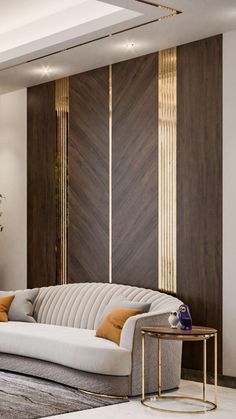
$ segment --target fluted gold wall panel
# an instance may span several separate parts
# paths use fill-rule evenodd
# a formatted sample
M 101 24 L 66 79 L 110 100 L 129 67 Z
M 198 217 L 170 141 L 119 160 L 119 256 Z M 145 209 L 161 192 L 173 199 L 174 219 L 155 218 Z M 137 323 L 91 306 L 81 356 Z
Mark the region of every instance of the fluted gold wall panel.
M 159 121 L 158 126 L 159 150 L 158 155 L 158 176 L 159 180 L 158 197 L 158 217 L 159 231 L 158 250 L 159 254 L 158 261 L 159 266 L 158 285 L 158 289 L 166 291 L 176 293 L 176 202 L 176 157 L 177 135 L 177 55 L 176 48 L 173 48 L 159 52 L 158 87 L 158 117 Z
M 57 163 L 56 167 L 57 191 L 57 265 L 57 284 L 64 284 L 68 282 L 68 205 L 68 123 L 69 101 L 69 78 L 64 78 L 56 81 L 56 96 L 55 101 L 57 121 Z

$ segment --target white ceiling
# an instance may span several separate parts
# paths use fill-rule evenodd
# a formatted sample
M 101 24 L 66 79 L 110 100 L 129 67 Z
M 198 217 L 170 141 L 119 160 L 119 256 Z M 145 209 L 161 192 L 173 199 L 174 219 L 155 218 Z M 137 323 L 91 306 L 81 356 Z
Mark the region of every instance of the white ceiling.
M 111 36 L 104 36 L 169 14 L 169 11 L 141 3 L 136 0 L 70 0 L 42 0 L 38 2 L 30 0 L 0 0 L 0 93 L 3 93 L 95 68 L 166 48 L 236 29 L 236 0 L 160 0 L 162 5 L 169 6 L 182 12 L 181 14 Z M 70 49 L 74 46 L 86 42 L 90 43 Z M 101 37 L 106 37 L 94 42 L 88 42 Z M 55 53 L 66 48 L 70 48 L 62 52 Z M 156 4 L 158 0 L 150 0 Z M 27 61 L 31 61 L 26 64 L 20 64 Z
M 40 0 L 40 2 L 31 0 L 0 0 L 0 63 L 13 63 L 16 59 L 27 55 L 30 59 L 30 54 L 38 52 L 38 56 L 42 56 L 42 51 L 57 44 L 57 50 L 61 48 L 61 42 L 72 40 L 86 34 L 92 33 L 96 30 L 103 29 L 117 23 L 122 23 L 129 19 L 140 16 L 140 13 L 100 1 L 92 0 Z
M 0 0 L 0 8 L 1 12 L 0 19 L 0 34 L 8 32 L 17 28 L 22 27 L 28 24 L 39 20 L 46 17 L 65 10 L 70 7 L 75 6 L 83 2 L 85 0 L 41 0 L 37 2 L 30 0 Z

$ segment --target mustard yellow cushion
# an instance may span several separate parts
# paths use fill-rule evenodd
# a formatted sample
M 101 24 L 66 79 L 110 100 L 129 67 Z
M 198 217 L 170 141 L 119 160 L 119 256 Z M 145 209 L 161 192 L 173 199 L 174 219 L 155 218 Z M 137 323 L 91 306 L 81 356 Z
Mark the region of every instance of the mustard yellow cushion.
M 120 338 L 122 329 L 127 319 L 132 316 L 142 313 L 142 311 L 137 309 L 115 308 L 113 308 L 105 317 L 102 321 L 98 327 L 96 331 L 96 336 L 110 340 L 118 344 L 120 343 Z
M 14 295 L 9 295 L 11 296 L 6 296 L 0 297 L 0 322 L 7 322 L 8 320 L 8 312 L 10 308 L 12 302 L 15 297 Z

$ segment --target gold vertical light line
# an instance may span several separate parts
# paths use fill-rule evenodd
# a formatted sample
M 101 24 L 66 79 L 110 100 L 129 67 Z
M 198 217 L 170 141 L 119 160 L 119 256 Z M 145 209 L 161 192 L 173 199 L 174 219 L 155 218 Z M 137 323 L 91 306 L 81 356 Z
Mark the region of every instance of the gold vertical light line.
M 109 65 L 109 283 L 112 283 L 112 120 L 113 102 L 112 81 L 112 65 Z
M 203 341 L 203 400 L 206 401 L 206 393 L 207 375 L 207 360 L 206 362 L 207 356 L 207 347 L 206 349 L 207 344 L 207 340 L 205 338 Z
M 165 181 L 164 190 L 165 203 L 164 208 L 164 235 L 165 251 L 164 255 L 165 285 L 165 289 L 168 290 L 168 252 L 167 248 L 168 244 L 168 236 L 167 232 L 168 220 L 168 211 L 167 202 L 168 204 L 167 195 L 168 191 L 167 180 L 167 167 L 168 151 L 167 153 L 168 142 L 164 141 L 163 140 L 164 154 L 165 154 L 164 161 L 164 177 Z M 168 136 L 168 126 L 166 122 L 166 109 L 167 108 L 163 107 L 163 115 L 164 135 L 164 139 L 169 137 Z M 166 97 L 168 85 L 167 87 L 167 78 L 164 78 L 163 83 L 164 88 L 163 90 L 163 94 L 164 104 L 166 103 L 167 99 Z M 168 70 L 166 67 L 166 53 L 163 53 L 163 72 Z
M 68 262 L 67 258 L 68 250 L 68 177 L 68 124 L 69 102 L 69 79 L 67 78 L 56 81 L 56 93 L 55 102 L 57 122 L 57 145 L 56 149 L 57 163 L 56 171 L 57 175 L 56 177 L 57 181 L 57 252 L 56 256 L 57 260 L 57 284 L 66 284 L 68 280 L 67 276 L 68 268 Z
M 159 289 L 174 293 L 176 293 L 176 197 L 176 150 L 177 136 L 176 132 L 177 116 L 177 91 L 176 87 L 177 77 L 177 53 L 176 48 L 173 48 L 159 52 L 158 79 L 158 108 L 159 112 L 158 121 L 158 139 L 159 143 L 158 164 L 158 174 L 159 178 L 158 187 L 158 232 L 158 275 Z
M 140 400 L 144 400 L 145 398 L 145 333 L 142 332 L 141 339 L 142 337 L 141 344 L 142 355 L 141 358 L 141 369 L 142 391 L 142 399 Z
M 172 196 L 173 202 L 173 211 L 172 215 L 173 219 L 172 223 L 173 227 L 172 231 L 173 235 L 173 264 L 174 262 L 173 269 L 173 288 L 176 293 L 177 291 L 177 48 L 175 48 L 175 76 L 173 82 L 173 99 L 175 110 L 173 121 L 173 157 L 174 155 L 173 161 L 172 172 L 173 192 Z
M 162 238 L 163 236 L 162 244 L 163 248 L 162 257 L 162 271 L 164 271 L 165 261 L 165 238 L 164 234 L 165 228 L 165 147 L 164 149 L 162 138 L 160 138 L 160 142 L 162 147 L 162 174 L 163 182 L 162 188 L 161 191 L 163 191 L 161 195 L 163 198 L 163 209 L 162 226 L 161 224 L 162 232 Z M 161 75 L 163 72 L 163 60 L 160 60 L 160 69 Z M 162 114 L 163 110 L 160 103 L 160 119 L 162 118 L 163 120 Z M 166 277 L 163 277 L 163 282 L 162 286 L 166 287 L 165 282 Z M 159 88 L 159 92 L 160 96 L 162 94 L 163 96 L 163 92 Z M 165 130 L 165 126 L 163 123 L 163 130 Z
M 67 282 L 66 281 L 66 259 L 65 250 L 67 243 L 66 244 L 67 239 L 66 234 L 66 221 L 65 217 L 66 213 L 65 214 L 66 186 L 66 182 L 65 173 L 66 167 L 65 169 L 66 151 L 66 145 L 67 139 L 65 130 L 66 122 L 66 114 L 64 113 L 62 121 L 63 121 L 63 141 L 62 145 L 63 151 L 63 168 L 62 166 L 63 174 L 62 178 L 63 190 L 63 240 L 63 244 L 64 242 L 63 251 L 63 261 L 64 259 L 63 268 L 63 283 Z M 64 82 L 62 87 L 63 91 L 63 96 L 64 98 L 66 94 L 65 90 L 65 84 Z
M 61 265 L 60 269 L 62 270 L 61 275 L 61 277 L 59 281 L 60 283 L 64 283 L 63 261 L 63 247 L 64 243 L 63 230 L 63 167 L 62 163 L 63 149 L 63 115 L 62 104 L 60 103 L 59 115 L 60 133 L 60 141 L 59 145 L 60 149 L 58 150 L 60 154 L 60 180 L 59 178 L 60 186 L 60 201 L 57 203 L 60 205 L 61 209 L 60 230 L 60 235 L 59 240 L 61 241 L 60 246 L 60 261 Z M 59 86 L 60 100 L 63 94 L 62 89 L 62 85 L 59 81 Z
M 166 170 L 167 184 L 166 188 L 167 200 L 167 209 L 166 226 L 167 248 L 167 257 L 166 261 L 167 267 L 166 265 L 167 275 L 167 289 L 169 290 L 171 289 L 170 278 L 170 264 L 171 266 L 170 259 L 170 214 L 171 208 L 169 199 L 170 197 L 170 185 L 169 180 L 170 166 L 170 141 L 166 141 L 166 151 L 167 155 L 166 164 Z M 170 107 L 168 106 L 166 110 L 166 114 L 167 120 L 166 119 L 167 138 L 169 138 L 170 140 L 171 134 L 170 130 L 171 128 L 170 123 L 167 122 L 170 120 Z M 170 70 L 169 50 L 167 50 L 165 55 L 167 73 L 169 74 Z M 166 78 L 166 89 L 165 93 L 166 97 L 166 103 L 171 100 L 171 97 L 168 97 L 169 93 L 169 88 L 168 84 L 169 82 L 169 78 Z
M 218 399 L 218 372 L 217 368 L 218 362 L 217 356 L 218 358 L 217 349 L 217 333 L 215 333 L 214 344 L 214 386 L 215 404 L 217 407 Z
M 172 145 L 173 141 L 172 132 L 172 120 L 169 126 L 169 135 L 170 139 L 169 144 L 169 168 L 168 172 L 169 176 L 169 229 L 168 233 L 169 237 L 169 264 L 168 268 L 169 274 L 169 286 L 172 291 L 173 287 L 173 278 L 172 274 L 173 268 L 173 258 L 172 251 L 173 245 L 172 228 L 173 230 L 172 221 L 173 203 L 172 199 L 173 189 L 172 175 L 173 157 L 173 152 Z M 168 52 L 168 71 L 170 74 L 172 70 L 171 65 L 171 53 L 169 49 Z M 168 112 L 168 119 L 172 119 L 171 111 L 171 107 L 169 107 Z M 172 103 L 173 97 L 172 98 L 173 92 L 173 86 L 170 92 L 170 103 Z
M 69 113 L 69 78 L 66 78 L 65 81 L 64 87 L 65 89 L 64 96 L 66 99 L 65 109 L 64 128 L 64 138 L 66 139 L 64 142 L 64 186 L 65 184 L 64 193 L 64 231 L 65 237 L 64 256 L 64 279 L 66 284 L 68 281 L 68 256 L 67 258 L 68 252 L 68 135 L 69 131 L 68 127 L 69 119 L 68 117 Z
M 163 237 L 163 240 L 161 240 L 162 256 L 161 260 L 162 262 L 162 269 L 161 273 L 164 269 L 165 257 L 165 237 L 163 233 L 165 230 L 165 192 L 164 194 L 165 188 L 165 149 L 163 145 L 162 137 L 160 137 L 160 127 L 159 130 L 159 141 L 161 145 L 162 151 L 161 159 L 162 167 L 162 171 L 158 173 L 161 180 L 162 178 L 162 182 L 161 189 L 159 190 L 159 194 L 162 198 L 162 217 L 161 224 L 159 223 L 161 227 L 161 237 Z M 160 79 L 159 81 L 159 123 L 162 118 L 162 114 L 163 110 L 161 104 L 161 98 L 160 96 L 164 94 L 161 90 L 160 85 Z M 160 62 L 159 70 L 159 74 L 163 74 L 163 60 L 160 59 L 160 53 L 159 56 L 159 64 Z M 164 286 L 165 288 L 165 278 L 166 277 L 162 278 L 162 287 Z M 165 125 L 163 124 L 161 129 L 165 130 Z M 161 194 L 160 192 L 161 190 L 162 192 Z M 159 175 L 162 174 L 162 176 Z M 160 274 L 159 277 L 160 279 Z M 160 287 L 160 282 L 159 285 Z
M 171 251 L 172 246 L 171 233 L 171 215 L 172 211 L 171 198 L 171 191 L 172 187 L 171 176 L 171 170 L 172 164 L 171 157 L 171 123 L 169 123 L 168 126 L 168 137 L 170 141 L 168 141 L 168 178 L 169 179 L 168 186 L 168 245 L 169 243 L 168 250 L 168 288 L 172 290 L 172 281 L 171 274 L 172 270 Z M 169 50 L 167 51 L 168 71 L 168 75 L 171 71 L 171 66 Z M 169 107 L 168 106 L 167 119 L 171 121 L 171 108 Z M 169 98 L 170 104 L 172 99 L 171 94 L 171 90 L 169 94 Z
M 160 259 L 160 255 L 164 253 L 162 247 L 160 250 L 159 246 L 162 246 L 163 244 L 164 243 L 159 240 L 160 235 L 162 235 L 163 217 L 162 212 L 163 204 L 162 199 L 163 201 L 163 195 L 159 193 L 158 194 L 158 245 L 158 277 L 160 276 L 160 272 L 162 272 L 162 265 L 163 261 Z M 162 145 L 159 136 L 159 131 L 158 133 L 158 190 L 159 192 L 162 188 L 163 177 L 159 174 L 163 172 L 162 165 Z M 161 61 L 159 58 L 159 54 L 157 55 L 158 65 L 158 81 L 157 85 L 158 107 L 158 123 L 161 116 L 161 111 L 159 103 L 160 102 L 159 95 L 160 95 L 159 88 L 159 74 L 161 71 Z
M 173 252 L 174 243 L 173 242 L 174 237 L 173 234 L 173 216 L 174 206 L 173 208 L 174 202 L 173 198 L 174 192 L 174 186 L 173 171 L 174 161 L 176 157 L 173 145 L 174 145 L 174 140 L 176 141 L 176 137 L 173 141 L 173 135 L 172 140 L 170 146 L 170 152 L 173 157 L 170 169 L 170 177 L 171 181 L 170 196 L 170 206 L 172 210 L 170 212 L 170 235 L 171 245 L 170 254 L 171 258 L 173 261 L 173 263 L 171 263 L 171 285 L 173 289 L 174 287 L 174 266 L 173 266 L 175 262 Z M 173 104 L 174 108 L 173 109 L 174 117 L 176 117 L 176 113 L 175 92 L 175 86 L 174 84 L 171 93 L 171 99 L 170 99 Z M 175 64 L 175 78 L 176 76 L 176 62 Z M 173 131 L 173 119 L 171 125 Z M 177 123 L 176 119 L 174 123 Z M 170 70 L 171 72 L 171 67 Z
M 63 151 L 64 153 L 63 162 L 63 213 L 64 211 L 63 218 L 63 223 L 64 229 L 63 227 L 64 241 L 65 245 L 63 247 L 64 254 L 63 257 L 64 261 L 63 265 L 64 269 L 64 283 L 68 282 L 67 281 L 67 245 L 68 247 L 67 240 L 67 206 L 68 202 L 67 195 L 68 191 L 67 184 L 67 169 L 68 171 L 67 162 L 67 147 L 68 139 L 67 132 L 69 104 L 68 103 L 68 79 L 69 78 L 65 79 L 65 83 L 63 85 L 64 90 L 63 95 L 65 99 L 66 102 L 64 106 L 63 131 Z
M 158 374 L 158 397 L 162 396 L 161 395 L 161 340 L 160 338 L 156 339 L 158 340 L 158 358 L 157 362 L 158 364 L 157 368 Z

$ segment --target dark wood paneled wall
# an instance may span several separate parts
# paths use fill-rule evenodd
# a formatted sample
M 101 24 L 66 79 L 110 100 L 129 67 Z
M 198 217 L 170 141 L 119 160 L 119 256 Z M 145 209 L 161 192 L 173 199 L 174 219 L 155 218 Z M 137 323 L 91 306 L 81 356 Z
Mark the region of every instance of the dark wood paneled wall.
M 56 126 L 55 103 L 55 83 L 51 82 L 30 88 L 29 87 L 27 97 L 27 116 L 28 120 L 27 127 L 27 133 L 28 137 L 27 144 L 27 173 L 28 191 L 27 206 L 28 228 L 27 236 L 28 260 L 28 288 L 52 285 L 56 285 L 56 255 L 55 251 L 56 241 L 56 182 L 55 177 L 56 155 Z
M 108 282 L 108 245 L 109 229 L 108 211 L 109 159 L 109 68 L 105 67 L 96 70 L 70 77 L 69 148 L 69 282 Z
M 177 157 L 177 265 L 178 272 L 177 279 L 178 296 L 191 307 L 194 324 L 216 327 L 219 332 L 219 372 L 221 372 L 222 336 L 222 36 L 217 36 L 178 47 L 178 85 L 178 115 L 177 132 L 178 136 Z M 183 364 L 184 368 L 202 369 L 202 349 L 200 344 L 186 344 L 184 349 Z M 213 370 L 213 351 L 212 342 L 209 342 L 210 349 L 208 353 L 210 369 Z
M 190 305 L 194 324 L 216 327 L 219 331 L 219 369 L 221 373 L 222 339 L 222 36 L 218 36 L 178 47 L 177 74 L 178 105 L 177 138 L 177 296 Z M 152 54 L 113 65 L 113 147 L 112 151 L 113 205 L 112 222 L 113 226 L 112 265 L 113 282 L 141 286 L 157 290 L 158 282 L 158 207 L 158 54 Z M 70 77 L 69 150 L 69 282 L 99 281 L 108 283 L 109 253 L 108 187 L 109 183 L 109 71 L 106 67 Z M 56 205 L 55 160 L 56 146 L 55 91 L 54 82 L 28 89 L 28 287 L 56 284 Z M 202 349 L 200 344 L 185 344 L 183 360 L 183 367 L 197 370 L 202 368 Z M 213 368 L 212 345 L 209 341 L 209 367 Z
M 157 181 L 158 143 L 157 120 L 157 53 L 113 65 L 113 282 L 141 286 L 148 288 L 157 289 L 158 282 L 157 275 Z

